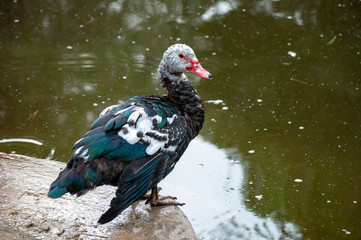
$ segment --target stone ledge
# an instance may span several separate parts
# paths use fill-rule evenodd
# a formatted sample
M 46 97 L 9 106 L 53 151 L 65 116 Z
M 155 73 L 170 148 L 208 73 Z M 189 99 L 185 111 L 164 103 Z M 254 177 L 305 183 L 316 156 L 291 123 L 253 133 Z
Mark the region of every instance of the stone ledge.
M 115 191 L 114 187 L 106 186 L 100 187 L 78 198 L 68 194 L 58 199 L 52 199 L 47 197 L 48 188 L 61 169 L 65 167 L 65 163 L 13 154 L 0 153 L 0 235 L 0 239 L 105 239 L 182 239 L 197 239 L 194 231 L 188 219 L 178 207 L 174 206 L 150 207 L 142 201 L 136 202 L 113 221 L 104 225 L 97 225 L 97 221 L 101 214 L 106 211 Z

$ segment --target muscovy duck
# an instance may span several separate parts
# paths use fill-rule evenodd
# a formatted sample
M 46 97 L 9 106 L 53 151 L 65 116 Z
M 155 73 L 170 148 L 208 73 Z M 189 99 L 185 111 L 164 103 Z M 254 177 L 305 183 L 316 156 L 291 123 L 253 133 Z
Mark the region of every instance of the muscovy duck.
M 61 171 L 57 179 L 51 184 L 48 196 L 57 199 L 68 192 L 80 196 L 92 189 L 105 184 L 118 187 L 109 209 L 99 218 L 98 223 L 103 224 L 112 220 L 133 203 L 143 197 L 151 189 L 151 194 L 147 201 L 153 206 L 158 205 L 172 204 L 181 205 L 170 196 L 159 198 L 157 184 L 172 171 L 175 165 L 186 149 L 191 140 L 197 136 L 202 127 L 204 119 L 204 107 L 200 97 L 195 89 L 184 73 L 188 71 L 194 73 L 203 78 L 212 78 L 211 74 L 202 68 L 193 51 L 190 47 L 184 44 L 176 44 L 171 46 L 165 51 L 158 69 L 160 81 L 166 92 L 164 96 L 136 96 L 128 100 L 104 109 L 91 126 L 89 131 L 73 145 L 73 152 L 64 170 Z

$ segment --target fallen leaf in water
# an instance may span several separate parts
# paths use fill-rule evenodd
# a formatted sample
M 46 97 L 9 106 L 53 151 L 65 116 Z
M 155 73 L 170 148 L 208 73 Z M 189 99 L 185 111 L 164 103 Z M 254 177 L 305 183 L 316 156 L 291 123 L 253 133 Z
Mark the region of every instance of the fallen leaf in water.
M 291 78 L 290 80 L 304 84 L 307 84 L 307 82 L 300 80 L 299 80 L 295 78 Z
M 36 110 L 35 112 L 31 114 L 27 120 L 34 119 L 37 115 L 39 111 L 40 110 Z
M 327 45 L 329 45 L 333 44 L 336 39 L 336 36 L 334 36 L 328 43 L 327 41 Z
M 95 19 L 97 18 L 92 18 L 85 23 L 87 25 L 97 20 Z

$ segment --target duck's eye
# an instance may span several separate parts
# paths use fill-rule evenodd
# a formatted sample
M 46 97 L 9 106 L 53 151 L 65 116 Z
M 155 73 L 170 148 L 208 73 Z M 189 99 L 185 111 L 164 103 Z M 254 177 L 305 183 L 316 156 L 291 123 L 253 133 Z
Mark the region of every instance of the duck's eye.
M 178 57 L 182 59 L 185 60 L 185 56 L 181 53 L 177 56 L 180 56 Z

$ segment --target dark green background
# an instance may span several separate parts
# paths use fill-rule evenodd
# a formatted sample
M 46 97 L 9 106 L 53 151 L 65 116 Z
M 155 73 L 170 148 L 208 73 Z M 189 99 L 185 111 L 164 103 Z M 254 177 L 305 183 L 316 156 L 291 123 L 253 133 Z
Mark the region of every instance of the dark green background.
M 145 94 L 163 94 L 157 79 L 157 68 L 163 52 L 170 45 L 177 42 L 186 43 L 194 49 L 203 67 L 213 74 L 213 80 L 201 80 L 195 76 L 189 76 L 204 100 L 222 100 L 223 104 L 206 103 L 206 120 L 201 134 L 205 140 L 228 152 L 229 158 L 236 159 L 242 166 L 245 179 L 238 193 L 250 200 L 239 203 L 260 217 L 269 217 L 279 222 L 290 222 L 298 227 L 303 239 L 361 239 L 361 89 L 361 2 L 340 0 L 286 1 L 276 0 L 210 1 L 0 1 L 0 139 L 24 138 L 42 141 L 42 146 L 23 142 L 0 143 L 0 151 L 11 152 L 64 161 L 70 156 L 73 143 L 82 136 L 104 107 L 136 95 Z M 223 239 L 236 238 L 231 234 L 225 234 Z M 262 193 L 262 202 L 253 197 Z M 264 235 L 264 239 L 273 239 L 272 235 Z M 303 179 L 301 184 L 293 179 Z M 209 236 L 198 233 L 201 238 Z

